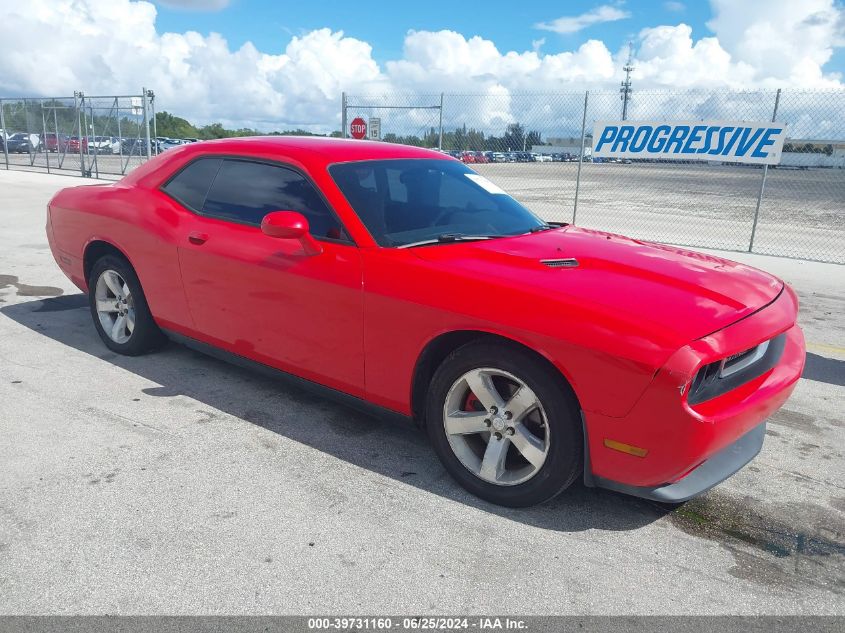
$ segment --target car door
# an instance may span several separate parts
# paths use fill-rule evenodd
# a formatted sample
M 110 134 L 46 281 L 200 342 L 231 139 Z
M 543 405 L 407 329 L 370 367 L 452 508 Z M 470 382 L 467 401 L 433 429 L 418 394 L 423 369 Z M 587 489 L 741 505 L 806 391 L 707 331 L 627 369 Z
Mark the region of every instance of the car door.
M 360 254 L 319 191 L 302 173 L 281 164 L 242 159 L 207 158 L 198 168 L 217 171 L 199 210 L 189 218 L 179 246 L 181 274 L 197 338 L 238 354 L 354 395 L 364 395 L 362 264 Z M 315 255 L 307 254 L 298 240 L 273 238 L 261 232 L 260 223 L 266 213 L 281 210 L 298 211 L 308 219 L 312 234 L 319 242 L 323 251 Z

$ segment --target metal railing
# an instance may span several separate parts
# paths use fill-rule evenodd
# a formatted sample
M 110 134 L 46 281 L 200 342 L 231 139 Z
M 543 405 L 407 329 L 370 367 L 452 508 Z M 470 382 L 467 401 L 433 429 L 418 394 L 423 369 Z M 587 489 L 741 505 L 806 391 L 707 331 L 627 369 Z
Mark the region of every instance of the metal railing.
M 118 176 L 123 175 L 155 153 L 154 141 L 155 131 L 154 93 L 145 89 L 137 95 L 89 96 L 77 91 L 70 97 L 0 99 L 0 141 L 2 145 L 2 159 L 6 169 L 19 169 L 81 175 L 85 177 Z
M 593 124 L 597 121 L 620 119 L 623 106 L 617 91 L 544 94 L 431 94 L 343 95 L 340 121 L 345 135 L 354 119 L 378 120 L 381 140 L 442 149 L 464 160 L 547 220 L 565 221 L 643 239 L 681 245 L 766 254 L 845 264 L 845 90 L 814 91 L 785 89 L 736 91 L 636 91 L 629 98 L 626 115 L 629 120 L 719 120 L 776 121 L 787 124 L 787 138 L 780 166 L 773 168 L 711 162 L 625 161 L 591 161 Z M 28 150 L 6 139 L 0 159 L 6 169 L 23 169 L 98 177 L 121 176 L 156 153 L 155 102 L 152 90 L 137 95 L 92 97 L 79 93 L 63 98 L 0 99 L 0 134 L 25 133 L 34 139 Z
M 464 160 L 547 220 L 568 221 L 637 238 L 689 246 L 760 253 L 845 264 L 845 90 L 812 91 L 786 90 L 733 90 L 633 91 L 627 104 L 628 120 L 717 120 L 776 121 L 787 124 L 787 139 L 781 164 L 775 168 L 694 161 L 591 161 L 593 124 L 597 121 L 622 119 L 623 104 L 617 91 L 546 94 L 343 95 L 341 121 L 378 117 L 382 140 L 443 149 Z

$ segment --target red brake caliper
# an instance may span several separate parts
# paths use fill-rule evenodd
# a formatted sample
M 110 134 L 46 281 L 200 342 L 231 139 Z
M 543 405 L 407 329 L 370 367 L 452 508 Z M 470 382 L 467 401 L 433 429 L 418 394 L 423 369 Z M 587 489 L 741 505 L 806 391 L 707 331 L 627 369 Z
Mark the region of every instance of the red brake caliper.
M 465 411 L 478 411 L 483 409 L 483 405 L 481 404 L 479 400 L 472 391 L 468 391 L 464 404 L 463 409 Z

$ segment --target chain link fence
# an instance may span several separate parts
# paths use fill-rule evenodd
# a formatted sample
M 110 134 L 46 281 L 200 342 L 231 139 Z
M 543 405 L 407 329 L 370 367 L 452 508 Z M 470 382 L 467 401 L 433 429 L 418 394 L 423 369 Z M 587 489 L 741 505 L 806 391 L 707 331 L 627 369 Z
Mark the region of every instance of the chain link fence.
M 681 91 L 635 91 L 628 102 L 628 120 L 722 120 L 773 121 L 787 124 L 787 139 L 781 164 L 775 168 L 697 161 L 592 160 L 592 132 L 595 121 L 622 119 L 620 92 L 602 91 L 557 94 L 413 95 L 343 95 L 342 120 L 346 135 L 352 118 L 378 119 L 382 140 L 443 149 L 483 174 L 547 220 L 565 221 L 649 240 L 689 246 L 761 253 L 845 264 L 845 90 L 818 91 L 776 90 L 724 91 L 687 90 Z
M 89 96 L 77 91 L 72 97 L 0 99 L 0 141 L 5 168 L 81 175 L 87 177 L 122 176 L 155 153 L 154 132 L 149 123 L 154 121 L 154 93 L 144 90 L 141 94 L 120 96 Z
M 845 264 L 845 90 L 815 91 L 788 90 L 720 91 L 635 91 L 627 104 L 628 120 L 721 120 L 776 121 L 787 124 L 787 138 L 781 162 L 776 168 L 694 161 L 592 160 L 592 132 L 595 121 L 621 119 L 622 105 L 618 91 L 544 94 L 483 94 L 343 95 L 341 122 L 344 135 L 348 135 L 351 123 L 360 117 L 382 141 L 438 148 L 467 163 L 549 221 L 564 221 L 644 239 L 689 246 L 751 252 Z M 7 169 L 25 169 L 95 177 L 121 176 L 157 152 L 154 93 L 144 89 L 139 95 L 42 98 L 0 99 L 1 160 Z

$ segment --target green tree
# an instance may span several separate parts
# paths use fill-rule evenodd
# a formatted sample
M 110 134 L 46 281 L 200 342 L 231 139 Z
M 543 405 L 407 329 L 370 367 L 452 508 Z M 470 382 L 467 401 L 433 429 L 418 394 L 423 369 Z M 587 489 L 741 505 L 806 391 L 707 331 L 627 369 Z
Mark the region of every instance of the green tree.
M 173 138 L 195 138 L 199 136 L 199 130 L 187 120 L 165 111 L 155 113 L 156 135 Z
M 509 151 L 523 151 L 526 147 L 526 142 L 525 131 L 522 125 L 518 123 L 512 123 L 507 126 L 503 141 L 506 149 Z

